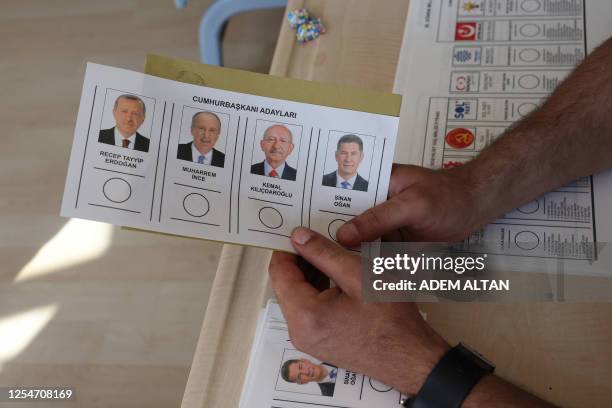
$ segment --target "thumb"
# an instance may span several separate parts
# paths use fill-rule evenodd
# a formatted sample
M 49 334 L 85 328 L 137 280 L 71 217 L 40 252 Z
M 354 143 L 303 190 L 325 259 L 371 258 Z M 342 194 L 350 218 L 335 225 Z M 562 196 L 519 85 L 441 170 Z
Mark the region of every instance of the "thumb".
M 294 247 L 299 254 L 307 261 L 314 266 L 331 279 L 345 292 L 354 297 L 359 297 L 361 290 L 361 262 L 359 256 L 345 249 L 315 232 L 306 228 L 298 227 L 293 231 L 291 239 Z
M 425 203 L 422 197 L 408 189 L 386 201 L 366 211 L 345 224 L 339 228 L 336 235 L 339 241 L 344 245 L 348 247 L 353 247 L 363 242 L 373 241 L 385 235 L 402 227 L 408 227 L 424 218 L 426 211 Z

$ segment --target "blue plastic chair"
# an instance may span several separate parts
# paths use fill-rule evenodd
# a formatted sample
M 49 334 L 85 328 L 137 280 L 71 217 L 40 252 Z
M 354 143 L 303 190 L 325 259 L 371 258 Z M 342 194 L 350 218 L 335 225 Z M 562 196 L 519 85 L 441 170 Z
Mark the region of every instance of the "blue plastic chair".
M 221 42 L 223 38 L 224 29 L 229 19 L 233 16 L 240 13 L 262 9 L 281 8 L 285 8 L 288 0 L 216 0 L 207 10 L 202 17 L 199 28 L 199 41 L 201 61 L 204 63 L 214 65 L 222 65 L 222 61 Z M 182 8 L 186 6 L 188 0 L 175 0 L 176 7 Z

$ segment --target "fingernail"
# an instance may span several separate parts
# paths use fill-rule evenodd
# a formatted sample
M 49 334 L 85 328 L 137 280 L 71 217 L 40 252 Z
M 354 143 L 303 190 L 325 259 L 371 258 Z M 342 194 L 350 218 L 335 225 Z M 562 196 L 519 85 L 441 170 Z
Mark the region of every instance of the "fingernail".
M 338 229 L 337 234 L 337 235 L 339 239 L 341 235 L 343 241 L 354 242 L 358 240 L 359 239 L 359 235 L 357 229 L 354 224 L 353 224 L 349 222 L 345 224 Z
M 292 239 L 295 243 L 299 245 L 303 245 L 307 243 L 309 241 L 313 234 L 312 233 L 309 229 L 302 227 L 298 227 L 292 231 Z

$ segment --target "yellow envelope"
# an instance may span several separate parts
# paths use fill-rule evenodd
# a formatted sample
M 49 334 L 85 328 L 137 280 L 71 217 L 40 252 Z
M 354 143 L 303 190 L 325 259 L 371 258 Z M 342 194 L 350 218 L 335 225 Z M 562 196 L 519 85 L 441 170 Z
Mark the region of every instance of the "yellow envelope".
M 145 73 L 151 75 L 173 80 L 220 89 L 299 102 L 399 117 L 402 99 L 401 95 L 359 89 L 348 87 L 263 74 L 203 64 L 151 54 L 146 57 Z

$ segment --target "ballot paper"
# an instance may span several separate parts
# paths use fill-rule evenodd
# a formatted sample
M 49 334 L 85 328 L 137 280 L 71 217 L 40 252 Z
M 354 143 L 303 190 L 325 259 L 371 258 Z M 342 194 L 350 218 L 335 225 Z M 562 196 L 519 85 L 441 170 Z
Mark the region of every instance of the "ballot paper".
M 62 215 L 101 221 L 123 226 L 206 239 L 292 251 L 289 237 L 293 227 L 307 226 L 334 240 L 338 228 L 348 220 L 386 199 L 399 117 L 385 113 L 375 113 L 238 92 L 175 81 L 145 74 L 89 63 L 86 71 L 62 207 Z M 268 79 L 287 88 L 292 80 Z M 308 90 L 308 84 L 301 83 L 302 89 Z M 231 71 L 224 72 L 231 79 Z
M 416 164 L 431 168 L 450 168 L 463 165 L 494 141 L 514 122 L 521 119 L 540 106 L 547 97 L 594 48 L 612 35 L 612 2 L 591 0 L 429 0 L 411 2 L 394 90 L 412 102 L 402 106 L 400 132 L 409 136 L 398 142 L 395 158 L 398 162 Z M 567 271 L 585 269 L 594 272 L 593 261 L 598 259 L 600 272 L 609 273 L 612 257 L 609 249 L 598 244 L 612 242 L 612 172 L 581 178 L 520 207 L 473 234 L 464 243 L 466 249 L 477 251 L 483 247 L 489 254 L 515 257 L 513 264 L 522 263 L 530 269 L 537 262 L 563 261 Z
M 240 408 L 266 407 L 287 408 L 312 407 L 364 408 L 379 407 L 399 407 L 403 395 L 395 389 L 367 376 L 341 368 L 319 360 L 295 349 L 290 340 L 286 323 L 279 306 L 274 300 L 269 300 L 258 325 L 240 401 Z M 310 381 L 300 384 L 291 381 L 295 377 L 294 359 L 303 363 L 308 369 L 317 371 L 323 368 L 327 374 L 318 381 Z M 283 373 L 284 365 L 289 373 L 287 382 Z

